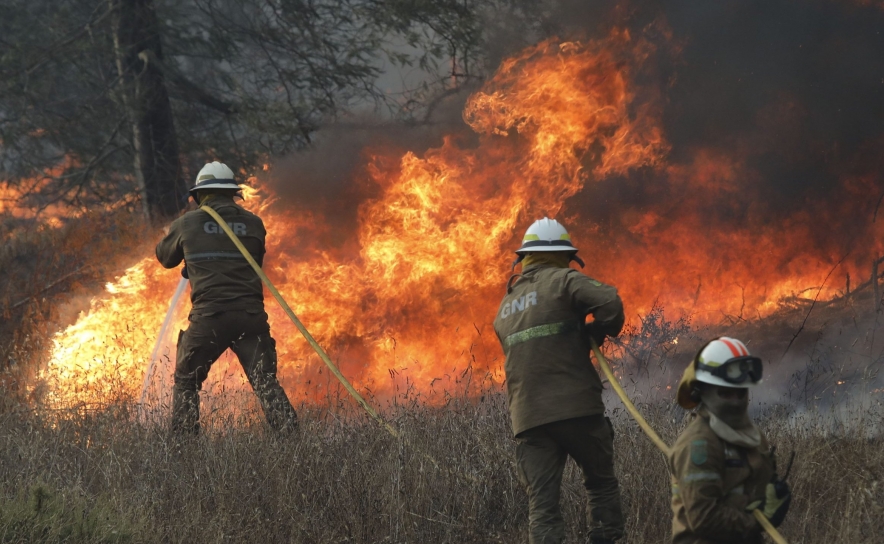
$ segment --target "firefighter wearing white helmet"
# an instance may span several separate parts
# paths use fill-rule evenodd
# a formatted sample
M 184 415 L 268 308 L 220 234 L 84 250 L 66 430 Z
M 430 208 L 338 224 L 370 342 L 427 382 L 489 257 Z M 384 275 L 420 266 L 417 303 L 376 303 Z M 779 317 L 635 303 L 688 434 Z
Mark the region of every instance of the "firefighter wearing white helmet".
M 669 459 L 672 484 L 673 544 L 710 544 L 720 542 L 762 543 L 762 529 L 752 513 L 755 508 L 761 510 L 774 526 L 778 526 L 786 515 L 791 499 L 788 485 L 777 477 L 773 453 L 764 435 L 754 424 L 748 414 L 749 391 L 762 381 L 762 361 L 751 353 L 741 340 L 720 336 L 710 341 L 701 348 L 686 369 L 678 386 L 676 402 L 685 409 L 695 409 L 692 421 L 677 439 Z
M 227 193 L 236 196 L 241 196 L 239 184 L 236 183 L 233 171 L 225 164 L 215 161 L 205 165 L 198 174 L 194 185 L 189 191 L 194 200 L 199 204 L 201 196 L 206 196 L 212 194 L 223 194 Z
M 625 321 L 622 302 L 615 288 L 595 280 L 568 266 L 573 259 L 583 266 L 566 228 L 553 219 L 543 218 L 533 223 L 524 235 L 515 264 L 522 263 L 521 273 L 512 275 L 494 322 L 494 327 L 506 355 L 505 368 L 509 411 L 515 437 L 518 472 L 529 498 L 529 539 L 532 544 L 564 542 L 565 527 L 559 505 L 560 489 L 564 467 L 568 457 L 573 458 L 582 471 L 584 484 L 589 494 L 588 513 L 591 543 L 612 543 L 623 535 L 624 523 L 618 482 L 613 468 L 613 429 L 604 414 L 601 380 L 589 357 L 591 335 L 601 345 L 606 336 L 618 335 Z M 590 327 L 585 324 L 588 315 L 594 316 Z
M 564 227 L 555 220 L 544 217 L 545 218 L 536 221 L 528 228 L 523 238 L 520 248 L 516 250 L 517 258 L 513 265 L 519 264 L 525 257 L 531 253 L 563 252 L 568 254 L 569 260 L 575 260 L 582 268 L 586 265 L 577 255 L 577 248 L 573 246 L 570 235 Z
M 156 247 L 156 257 L 165 268 L 173 268 L 184 262 L 182 274 L 190 280 L 192 305 L 188 329 L 179 333 L 173 391 L 172 429 L 177 432 L 194 433 L 199 431 L 199 391 L 213 363 L 229 348 L 236 354 L 250 383 L 255 390 L 269 424 L 275 430 L 295 429 L 297 419 L 295 411 L 277 379 L 277 355 L 264 308 L 262 282 L 225 232 L 207 212 L 199 209 L 188 212 L 174 221 L 165 237 Z M 266 232 L 262 219 L 233 202 L 234 198 L 241 195 L 232 170 L 223 163 L 213 162 L 202 167 L 190 192 L 198 205 L 211 207 L 223 218 L 259 265 L 264 261 Z

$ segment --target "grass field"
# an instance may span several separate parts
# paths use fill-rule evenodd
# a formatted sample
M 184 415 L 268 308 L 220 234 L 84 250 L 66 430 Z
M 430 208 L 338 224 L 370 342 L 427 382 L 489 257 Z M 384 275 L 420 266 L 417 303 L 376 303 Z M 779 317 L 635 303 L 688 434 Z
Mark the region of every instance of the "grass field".
M 471 400 L 453 399 L 445 406 L 432 408 L 408 401 L 386 411 L 388 419 L 402 434 L 396 440 L 365 417 L 343 410 L 301 409 L 301 429 L 295 436 L 272 436 L 258 423 L 211 419 L 203 436 L 185 440 L 174 439 L 163 427 L 134 425 L 133 406 L 122 403 L 96 410 L 57 414 L 7 405 L 0 417 L 0 542 L 285 542 L 314 543 L 433 542 L 526 542 L 527 499 L 514 471 L 514 442 L 510 434 L 504 395 L 492 391 Z M 875 431 L 882 413 L 867 409 L 849 415 L 809 414 L 795 420 L 773 408 L 757 419 L 784 459 L 792 449 L 798 454 L 790 478 L 795 499 L 782 531 L 791 543 L 874 543 L 884 541 L 884 440 Z M 615 402 L 608 402 L 616 432 L 617 468 L 628 518 L 627 543 L 667 543 L 670 529 L 669 481 L 664 459 Z M 568 542 L 586 542 L 585 494 L 574 466 L 568 463 L 561 502 L 568 526 Z M 661 405 L 640 407 L 654 426 L 670 444 L 687 419 L 683 410 Z M 835 417 L 850 417 L 851 426 L 840 425 Z
M 252 411 L 239 420 L 209 415 L 206 434 L 186 441 L 169 436 L 163 426 L 137 424 L 135 404 L 124 400 L 104 407 L 60 412 L 42 407 L 36 375 L 51 339 L 60 298 L 53 293 L 76 287 L 53 281 L 82 265 L 83 230 L 67 229 L 64 240 L 26 238 L 4 245 L 0 263 L 13 272 L 0 280 L 6 292 L 34 302 L 15 306 L 0 326 L 0 465 L 0 543 L 101 543 L 284 542 L 307 543 L 421 543 L 526 542 L 527 500 L 514 470 L 514 450 L 503 393 L 497 390 L 446 397 L 430 406 L 406 397 L 387 404 L 384 415 L 402 436 L 396 440 L 338 396 L 326 405 L 301 408 L 301 432 L 287 437 L 269 436 Z M 670 386 L 703 339 L 723 333 L 754 340 L 753 349 L 772 359 L 758 422 L 785 460 L 793 449 L 797 455 L 790 479 L 795 499 L 781 531 L 792 544 L 884 543 L 884 440 L 882 436 L 881 380 L 877 373 L 884 359 L 879 320 L 867 292 L 825 305 L 811 314 L 805 304 L 753 322 L 732 318 L 729 326 L 693 330 L 687 321 L 667 321 L 659 308 L 628 329 L 618 368 L 633 369 L 622 378 L 629 393 L 645 403 L 639 407 L 669 444 L 686 422 L 685 412 L 671 405 Z M 628 519 L 626 542 L 633 544 L 669 542 L 669 480 L 664 460 L 612 396 L 606 400 L 616 429 L 617 469 Z M 562 498 L 570 543 L 586 542 L 585 493 L 573 465 L 568 464 Z M 865 404 L 851 406 L 834 384 L 877 391 Z M 18 265 L 19 261 L 50 263 L 44 275 Z M 100 271 L 90 269 L 88 278 L 70 278 L 67 282 L 95 281 Z M 656 384 L 653 392 L 636 390 L 635 382 Z M 788 395 L 788 408 L 771 401 Z M 662 367 L 667 373 L 651 378 L 648 372 Z

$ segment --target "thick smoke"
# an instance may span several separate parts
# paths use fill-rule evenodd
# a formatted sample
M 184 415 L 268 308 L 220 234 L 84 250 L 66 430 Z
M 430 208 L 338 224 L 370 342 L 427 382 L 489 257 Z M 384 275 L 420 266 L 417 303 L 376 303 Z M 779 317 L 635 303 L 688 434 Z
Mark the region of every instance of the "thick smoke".
M 605 179 L 588 179 L 584 190 L 567 201 L 563 216 L 573 220 L 586 245 L 605 256 L 613 269 L 623 253 L 645 251 L 649 243 L 661 244 L 654 232 L 679 232 L 670 227 L 684 221 L 691 230 L 706 229 L 713 233 L 767 232 L 784 235 L 772 242 L 795 245 L 775 253 L 762 246 L 738 253 L 722 244 L 696 248 L 709 263 L 709 275 L 721 275 L 729 260 L 740 260 L 743 270 L 799 270 L 808 260 L 824 263 L 831 276 L 818 279 L 843 284 L 847 271 L 853 271 L 853 289 L 869 277 L 856 278 L 856 269 L 865 273 L 882 246 L 884 181 L 884 43 L 884 10 L 858 2 L 775 0 L 707 2 L 632 0 L 617 5 L 564 0 L 540 8 L 534 21 L 508 16 L 489 28 L 489 67 L 528 44 L 553 35 L 565 40 L 601 39 L 617 27 L 648 43 L 645 59 L 636 59 L 632 73 L 636 101 L 656 112 L 669 148 L 665 163 Z M 758 313 L 721 316 L 723 325 L 694 330 L 670 363 L 680 370 L 690 358 L 690 347 L 713 334 L 743 335 L 772 365 L 766 400 L 785 398 L 806 401 L 823 396 L 837 398 L 837 380 L 861 382 L 863 388 L 881 388 L 880 380 L 867 371 L 882 361 L 882 339 L 874 338 L 878 325 L 869 290 L 839 307 L 796 305 L 794 312 L 763 320 Z M 340 125 L 319 131 L 314 148 L 273 165 L 270 183 L 285 205 L 301 206 L 334 220 L 339 227 L 327 243 L 340 246 L 355 230 L 358 205 L 377 193 L 364 171 L 375 149 L 420 153 L 441 143 L 443 135 L 459 136 L 468 147 L 471 135 L 461 119 L 465 93 L 447 98 L 425 125 L 408 127 Z M 708 278 L 697 276 L 697 298 L 719 296 L 705 291 Z M 660 383 L 673 383 L 680 373 L 668 370 Z M 705 323 L 716 321 L 712 316 L 700 316 Z M 813 290 L 801 295 L 813 299 Z
M 673 167 L 590 183 L 572 202 L 570 210 L 587 212 L 600 224 L 615 229 L 623 226 L 622 218 L 632 210 L 642 211 L 667 203 L 658 210 L 661 214 L 675 213 L 668 205 L 684 187 L 678 177 L 697 176 L 702 160 L 727 162 L 732 170 L 727 180 L 717 179 L 701 189 L 713 194 L 728 192 L 726 201 L 709 214 L 714 222 L 758 221 L 795 213 L 804 214 L 822 254 L 840 253 L 849 242 L 868 243 L 867 239 L 854 240 L 875 216 L 884 188 L 884 153 L 884 32 L 884 10 L 858 2 L 767 0 L 694 3 L 684 0 L 663 3 L 637 0 L 612 6 L 573 0 L 560 0 L 519 21 L 507 14 L 509 24 L 492 24 L 488 44 L 489 67 L 532 42 L 553 35 L 568 41 L 603 37 L 615 27 L 626 28 L 655 46 L 634 76 L 638 103 L 658 103 L 665 136 L 672 147 L 666 161 Z M 274 165 L 272 185 L 284 198 L 348 217 L 371 187 L 356 187 L 371 150 L 382 145 L 417 152 L 439 145 L 444 134 L 466 133 L 460 116 L 466 92 L 446 99 L 425 125 L 407 127 L 363 120 L 319 130 L 314 147 Z
M 662 123 L 671 150 L 667 161 L 679 167 L 695 164 L 700 153 L 708 157 L 726 158 L 735 168 L 735 186 L 725 205 L 709 213 L 727 221 L 748 219 L 758 221 L 804 212 L 813 228 L 814 243 L 826 246 L 829 252 L 843 250 L 872 220 L 883 189 L 881 150 L 884 146 L 884 34 L 884 11 L 847 2 L 774 0 L 743 2 L 630 2 L 602 17 L 588 8 L 582 21 L 575 8 L 557 30 L 576 37 L 602 19 L 624 25 L 658 42 L 659 48 L 636 79 L 645 89 L 662 90 Z M 662 198 L 655 192 L 660 185 L 673 185 L 669 171 L 604 181 L 598 186 L 589 185 L 577 206 L 590 205 L 595 217 L 621 213 L 624 208 L 651 206 Z M 599 193 L 616 200 L 618 206 L 593 206 Z M 864 194 L 863 198 L 843 194 L 852 190 Z

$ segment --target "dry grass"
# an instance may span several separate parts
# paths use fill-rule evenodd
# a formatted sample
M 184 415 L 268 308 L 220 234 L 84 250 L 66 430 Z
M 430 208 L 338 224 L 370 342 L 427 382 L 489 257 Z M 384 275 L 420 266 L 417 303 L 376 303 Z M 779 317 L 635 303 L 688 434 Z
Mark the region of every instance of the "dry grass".
M 0 284 L 4 319 L 0 331 L 0 542 L 296 542 L 300 543 L 377 542 L 526 542 L 527 498 L 516 476 L 505 398 L 499 391 L 449 398 L 444 406 L 430 407 L 412 398 L 397 399 L 384 413 L 402 435 L 397 440 L 335 398 L 326 406 L 301 408 L 302 429 L 297 436 L 271 437 L 253 416 L 234 421 L 209 414 L 209 431 L 197 439 L 182 440 L 169 436 L 163 428 L 136 424 L 133 404 L 122 401 L 106 408 L 60 413 L 39 408 L 27 387 L 52 331 L 44 329 L 56 311 L 58 296 L 108 275 L 100 269 L 53 284 L 94 254 L 92 233 L 101 226 L 87 220 L 64 229 L 21 232 L 6 239 L 0 262 L 10 272 Z M 791 543 L 878 543 L 884 541 L 884 442 L 881 435 L 882 406 L 849 409 L 830 395 L 838 374 L 874 389 L 884 351 L 875 340 L 879 317 L 866 315 L 872 301 L 856 296 L 811 316 L 807 329 L 791 349 L 796 354 L 795 373 L 781 361 L 780 382 L 800 388 L 800 403 L 826 394 L 839 413 L 809 412 L 799 417 L 781 407 L 771 407 L 758 421 L 785 459 L 793 449 L 797 454 L 790 480 L 796 498 L 782 531 Z M 702 340 L 724 331 L 744 338 L 789 340 L 808 313 L 801 309 L 754 323 L 740 322 L 729 330 L 692 331 L 687 321 L 666 322 L 659 308 L 624 335 L 629 341 L 619 345 L 625 387 L 637 399 L 667 399 L 682 366 Z M 628 518 L 627 531 L 629 544 L 669 542 L 669 482 L 665 460 L 612 398 L 607 400 L 616 431 L 617 468 Z M 570 543 L 586 541 L 585 493 L 574 465 L 568 464 L 562 498 Z M 653 427 L 671 444 L 684 422 L 684 412 L 667 404 L 640 405 Z M 857 377 L 841 369 L 843 357 L 830 348 L 836 344 L 868 355 L 848 367 Z M 145 226 L 115 225 L 109 244 L 133 239 Z M 784 354 L 785 345 L 760 346 L 759 353 Z M 656 383 L 652 391 L 636 390 L 635 383 Z M 828 324 L 831 342 L 822 334 Z
M 430 408 L 411 401 L 389 409 L 387 416 L 403 435 L 397 441 L 361 415 L 302 408 L 302 430 L 294 437 L 269 436 L 260 425 L 216 420 L 202 437 L 185 440 L 173 439 L 164 429 L 133 424 L 131 405 L 120 404 L 98 411 L 67 414 L 65 420 L 37 411 L 7 411 L 0 416 L 0 494 L 4 513 L 26 500 L 36 484 L 77 508 L 102 512 L 105 525 L 119 528 L 120 542 L 439 542 L 525 542 L 527 505 L 525 495 L 516 477 L 505 400 L 501 393 L 489 393 L 470 401 L 455 398 L 444 407 Z M 782 425 L 786 415 L 773 410 L 759 421 L 781 452 L 798 452 L 790 480 L 796 497 L 782 532 L 794 543 L 876 543 L 884 533 L 884 488 L 879 480 L 884 472 L 884 442 L 866 425 L 877 424 L 881 414 L 854 413 L 850 429 L 833 424 L 832 416 L 807 417 L 804 424 Z M 616 434 L 617 463 L 628 519 L 629 543 L 667 543 L 669 528 L 669 484 L 664 459 L 612 402 Z M 570 542 L 586 541 L 584 513 L 585 494 L 574 466 L 568 463 L 562 500 Z M 643 411 L 668 442 L 672 442 L 685 416 L 678 408 L 642 406 Z M 8 537 L 4 542 L 27 542 Z

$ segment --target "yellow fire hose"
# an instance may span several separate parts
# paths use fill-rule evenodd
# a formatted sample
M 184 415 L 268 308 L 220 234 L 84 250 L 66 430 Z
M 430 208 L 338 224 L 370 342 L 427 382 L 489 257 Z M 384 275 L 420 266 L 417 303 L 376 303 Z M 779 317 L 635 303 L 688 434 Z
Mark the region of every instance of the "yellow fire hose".
M 199 207 L 214 218 L 271 292 L 291 320 L 329 369 L 348 391 L 376 421 L 380 424 L 393 436 L 398 438 L 400 434 L 381 417 L 354 388 L 304 326 L 266 275 L 226 222 L 214 209 L 205 204 Z M 627 409 L 647 435 L 664 454 L 669 455 L 671 450 L 641 415 L 620 385 L 594 340 L 592 340 L 592 348 L 603 371 Z M 753 513 L 759 522 L 777 544 L 788 544 L 787 542 L 760 511 L 756 509 Z M 427 457 L 438 467 L 434 459 Z
M 200 207 L 213 217 L 249 263 L 279 303 L 291 320 L 334 375 L 347 390 L 362 406 L 365 410 L 395 438 L 400 438 L 398 431 L 387 423 L 367 402 L 355 389 L 344 376 L 294 313 L 281 295 L 229 226 L 217 212 L 206 204 Z M 429 461 L 439 470 L 440 466 L 433 456 L 422 453 L 423 457 Z M 468 474 L 464 475 L 473 482 L 477 481 L 473 475 Z
M 626 408 L 646 434 L 658 448 L 662 452 L 669 458 L 671 450 L 662 439 L 647 422 L 631 401 L 619 383 L 606 359 L 599 349 L 595 340 L 591 339 L 592 350 L 596 357 L 602 370 Z M 789 544 L 760 510 L 754 509 L 753 514 L 757 521 L 777 544 Z
M 207 205 L 202 205 L 201 209 L 213 217 L 249 263 L 279 303 L 287 315 L 330 370 L 351 395 L 357 400 L 368 413 L 392 435 L 398 438 L 400 434 L 381 417 L 354 388 L 344 376 L 294 313 L 278 291 L 251 255 L 226 222 L 214 209 Z

